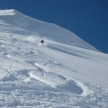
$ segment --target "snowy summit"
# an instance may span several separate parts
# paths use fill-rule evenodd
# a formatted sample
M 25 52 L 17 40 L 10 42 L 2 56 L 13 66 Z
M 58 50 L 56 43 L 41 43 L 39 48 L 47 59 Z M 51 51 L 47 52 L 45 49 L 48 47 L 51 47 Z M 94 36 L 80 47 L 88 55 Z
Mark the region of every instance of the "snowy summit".
M 41 21 L 27 16 L 15 10 L 11 9 L 12 10 L 0 10 L 0 107 L 11 108 L 45 108 L 43 107 L 50 108 L 108 108 L 108 65 L 108 54 L 105 54 L 99 51 L 93 46 L 86 42 L 75 34 L 70 31 L 63 28 L 54 24 Z
M 0 10 L 0 16 L 5 16 L 10 15 L 14 15 L 15 13 L 14 9 L 10 9 L 12 10 Z

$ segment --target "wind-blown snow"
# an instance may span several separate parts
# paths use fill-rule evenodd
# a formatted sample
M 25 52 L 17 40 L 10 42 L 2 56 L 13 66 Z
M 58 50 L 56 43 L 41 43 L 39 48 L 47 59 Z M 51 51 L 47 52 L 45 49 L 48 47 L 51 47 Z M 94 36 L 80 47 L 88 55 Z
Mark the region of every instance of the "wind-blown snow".
M 72 45 L 63 42 L 55 41 L 61 39 L 61 37 L 57 38 L 59 33 L 53 34 L 56 35 L 56 40 L 49 38 L 49 34 L 44 37 L 41 33 L 31 34 L 30 36 L 30 31 L 26 30 L 22 27 L 9 22 L 7 22 L 0 17 L 0 107 L 6 107 L 4 108 L 10 107 L 23 108 L 45 108 L 43 107 L 50 108 L 108 108 L 108 82 L 107 78 L 108 74 L 108 54 L 106 54 L 92 50 L 80 47 L 70 44 Z M 40 41 L 44 38 L 45 43 L 41 44 L 40 45 Z M 78 41 L 80 45 L 86 45 L 82 41 Z M 62 28 L 57 28 L 59 32 Z M 53 33 L 55 31 L 49 31 Z M 11 17 L 12 18 L 15 16 Z M 4 17 L 7 18 L 9 17 Z M 46 22 L 45 25 L 46 27 Z
M 5 16 L 10 15 L 14 15 L 15 13 L 13 9 L 9 10 L 0 10 L 0 16 Z

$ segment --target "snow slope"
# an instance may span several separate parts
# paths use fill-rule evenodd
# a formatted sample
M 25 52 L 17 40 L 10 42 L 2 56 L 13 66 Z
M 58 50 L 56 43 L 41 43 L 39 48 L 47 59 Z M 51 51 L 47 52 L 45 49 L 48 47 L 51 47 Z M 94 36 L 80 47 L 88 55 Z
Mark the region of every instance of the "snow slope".
M 27 31 L 29 31 L 29 34 L 35 35 L 35 36 L 39 35 L 39 38 L 41 35 L 41 37 L 46 39 L 47 38 L 51 40 L 52 40 L 62 43 L 70 45 L 79 47 L 92 50 L 98 51 L 98 50 L 83 40 L 73 33 L 61 27 L 51 23 L 47 23 L 36 19 L 34 19 L 30 17 L 26 16 L 19 12 L 15 10 L 9 10 L 11 11 L 15 14 L 9 15 L 7 13 L 7 17 L 6 15 L 0 15 L 0 19 L 8 23 L 8 24 L 12 24 L 11 25 L 19 27 Z M 10 11 L 8 10 L 4 10 L 5 11 Z M 2 11 L 3 13 L 3 9 Z
M 5 20 L 0 17 L 0 107 L 11 108 L 45 108 L 43 107 L 50 108 L 108 108 L 108 82 L 107 78 L 108 74 L 108 55 L 101 52 L 94 51 L 93 47 L 88 45 L 88 49 L 76 46 L 75 45 L 61 42 L 58 41 L 61 39 L 61 34 L 58 39 L 56 36 L 56 40 L 49 38 L 50 35 L 46 36 L 44 44 L 40 44 L 40 40 L 45 36 L 38 34 L 32 35 L 29 30 Z M 60 34 L 57 32 L 51 31 L 52 33 L 54 32 L 54 36 Z M 87 44 L 81 40 L 81 43 L 78 44 L 83 45 Z M 58 31 L 61 33 L 61 28 L 58 28 Z M 16 12 L 14 15 L 11 15 L 12 18 L 15 17 Z M 48 25 L 46 22 L 44 26 Z M 79 43 L 80 41 L 79 37 L 78 39 Z M 47 34 L 49 32 L 46 30 Z M 54 29 L 55 31 L 55 24 Z M 17 21 L 17 19 L 14 20 Z M 7 18 L 9 17 L 4 17 Z M 40 22 L 43 23 L 45 22 Z
M 9 9 L 11 10 L 0 10 L 0 16 L 5 16 L 10 15 L 14 15 L 15 13 L 14 9 Z

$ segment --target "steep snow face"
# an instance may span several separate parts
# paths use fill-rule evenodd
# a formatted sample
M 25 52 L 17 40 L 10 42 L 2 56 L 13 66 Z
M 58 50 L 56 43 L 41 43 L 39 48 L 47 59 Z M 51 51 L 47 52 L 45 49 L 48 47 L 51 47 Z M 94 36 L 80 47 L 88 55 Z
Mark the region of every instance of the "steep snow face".
M 108 82 L 107 78 L 108 74 L 108 54 L 100 53 L 102 52 L 93 51 L 92 47 L 72 33 L 56 25 L 43 22 L 39 21 L 23 15 L 15 11 L 15 15 L 0 16 L 0 107 L 21 108 L 45 108 L 43 107 L 52 108 L 108 108 Z M 69 44 L 67 37 L 71 37 L 75 44 Z M 39 43 L 44 38 L 45 43 Z M 35 34 L 31 35 L 33 31 Z M 82 45 L 88 45 L 87 47 Z M 34 24 L 34 29 L 33 27 Z M 84 49 L 87 48 L 89 49 Z M 90 49 L 92 50 L 87 50 Z
M 19 108 L 24 107 L 45 108 L 43 107 L 52 108 L 89 108 L 87 107 L 94 108 L 108 108 L 108 82 L 107 78 L 108 74 L 108 55 L 106 54 L 80 48 L 69 45 L 59 43 L 54 41 L 48 40 L 44 43 L 40 45 L 40 37 L 29 36 L 6 32 L 2 31 L 0 34 L 0 107 L 14 107 Z
M 71 32 L 61 27 L 51 23 L 47 23 L 36 19 L 34 19 L 30 17 L 26 16 L 19 12 L 14 10 L 3 10 L 2 9 L 1 14 L 9 14 L 11 14 L 7 16 L 7 15 L 6 16 L 4 15 L 0 16 L 0 19 L 14 26 L 20 27 L 21 28 L 31 33 L 32 34 L 38 36 L 35 34 L 38 34 L 41 38 L 45 38 L 46 40 L 46 38 L 52 40 L 62 43 L 74 46 L 87 49 L 92 50 L 93 50 L 97 51 L 98 50 L 91 45 L 86 42 L 78 37 L 78 36 Z M 0 29 L 2 29 L 1 27 Z M 14 15 L 11 15 L 12 14 Z
M 28 31 L 21 28 L 17 26 L 11 24 L 7 22 L 0 19 L 0 31 L 3 32 L 13 33 L 24 34 L 22 35 L 26 34 L 24 35 L 30 34 Z
M 14 15 L 15 13 L 16 12 L 12 9 L 8 10 L 0 10 L 0 16 L 1 16 Z

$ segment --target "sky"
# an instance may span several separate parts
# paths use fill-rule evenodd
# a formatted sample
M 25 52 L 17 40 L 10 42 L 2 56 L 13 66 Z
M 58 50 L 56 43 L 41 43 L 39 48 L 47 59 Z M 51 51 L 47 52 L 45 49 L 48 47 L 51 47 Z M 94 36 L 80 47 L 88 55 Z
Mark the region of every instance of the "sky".
M 94 46 L 101 51 L 105 53 L 108 53 L 108 0 L 0 0 L 0 9 L 15 9 L 25 14 L 34 18 L 48 22 L 54 23 L 73 32 L 83 39 L 89 43 Z

